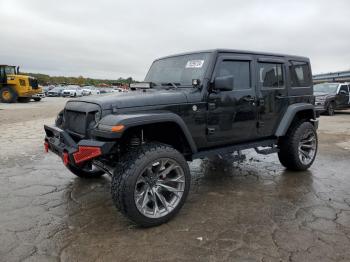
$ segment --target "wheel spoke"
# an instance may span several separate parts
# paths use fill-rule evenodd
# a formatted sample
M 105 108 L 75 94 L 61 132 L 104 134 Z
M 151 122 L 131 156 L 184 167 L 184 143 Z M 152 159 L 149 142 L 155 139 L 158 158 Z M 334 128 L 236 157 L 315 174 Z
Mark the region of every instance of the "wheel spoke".
M 157 218 L 165 216 L 174 210 L 181 201 L 185 187 L 186 182 L 184 170 L 175 159 L 163 157 L 153 161 L 144 167 L 144 171 L 139 176 L 135 185 L 134 198 L 135 203 L 140 213 L 149 218 Z
M 149 201 L 149 197 L 148 194 L 150 190 L 150 189 L 151 188 L 147 187 L 146 191 L 145 191 L 141 207 L 143 208 L 141 209 L 144 209 Z
M 180 190 L 176 188 L 174 188 L 170 186 L 166 185 L 162 183 L 158 183 L 159 186 L 168 191 L 173 193 L 177 196 L 179 197 L 181 196 L 177 193 L 183 192 L 185 191 L 181 190 Z
M 169 211 L 168 205 L 169 205 L 165 198 L 159 193 L 160 192 L 155 191 L 156 195 L 161 202 L 164 207 L 166 210 L 167 211 Z
M 299 146 L 302 148 L 313 149 L 314 146 L 313 145 L 309 145 L 303 144 Z
M 177 165 L 173 164 L 172 164 L 166 168 L 162 171 L 160 172 L 159 176 L 166 177 L 166 175 L 167 175 L 174 169 L 178 167 Z
M 309 159 L 310 157 L 308 153 L 300 148 L 299 151 L 305 158 Z

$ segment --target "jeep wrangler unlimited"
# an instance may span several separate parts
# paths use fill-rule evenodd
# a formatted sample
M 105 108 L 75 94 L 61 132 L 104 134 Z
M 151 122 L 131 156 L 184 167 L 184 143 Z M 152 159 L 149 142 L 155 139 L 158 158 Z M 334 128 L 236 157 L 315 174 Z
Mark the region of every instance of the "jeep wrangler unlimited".
M 311 166 L 317 153 L 317 132 L 318 118 L 315 111 L 311 71 L 309 59 L 304 57 L 230 50 L 211 50 L 168 56 L 154 61 L 145 78 L 144 82 L 131 85 L 131 92 L 106 96 L 86 98 L 68 101 L 63 111 L 59 113 L 55 126 L 45 126 L 45 148 L 59 155 L 68 169 L 80 178 L 95 178 L 107 173 L 112 176 L 111 191 L 113 200 L 117 208 L 131 220 L 142 226 L 154 226 L 164 223 L 176 215 L 184 203 L 189 191 L 191 177 L 187 161 L 208 156 L 233 154 L 242 150 L 254 148 L 261 154 L 277 153 L 281 164 L 290 170 L 305 170 Z

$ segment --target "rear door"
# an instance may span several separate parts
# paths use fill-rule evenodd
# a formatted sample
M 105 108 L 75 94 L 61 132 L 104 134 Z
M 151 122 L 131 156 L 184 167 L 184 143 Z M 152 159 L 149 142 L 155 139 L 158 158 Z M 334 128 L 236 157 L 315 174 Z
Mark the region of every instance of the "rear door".
M 218 57 L 214 71 L 212 81 L 215 77 L 232 75 L 234 79 L 233 84 L 233 90 L 229 91 L 217 91 L 213 92 L 208 95 L 207 137 L 207 141 L 209 146 L 213 144 L 218 145 L 223 144 L 227 144 L 246 141 L 255 139 L 257 135 L 256 124 L 257 120 L 256 101 L 256 93 L 254 84 L 255 80 L 255 70 L 252 55 L 221 54 Z
M 341 84 L 337 93 L 336 100 L 336 107 L 339 108 L 344 108 L 348 107 L 349 103 L 349 90 L 348 85 L 344 84 L 342 86 Z
M 286 85 L 286 62 L 283 58 L 265 57 L 257 56 L 257 67 L 256 74 L 257 72 L 258 98 L 258 131 L 259 137 L 268 137 L 273 135 L 279 122 L 288 106 L 288 95 Z

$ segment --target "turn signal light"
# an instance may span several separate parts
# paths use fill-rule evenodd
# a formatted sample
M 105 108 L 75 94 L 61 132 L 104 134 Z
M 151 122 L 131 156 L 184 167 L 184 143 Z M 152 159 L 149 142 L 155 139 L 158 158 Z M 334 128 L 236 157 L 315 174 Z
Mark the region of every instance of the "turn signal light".
M 44 144 L 45 152 L 48 153 L 49 149 L 49 145 L 47 141 L 45 141 Z
M 76 164 L 86 161 L 101 155 L 102 153 L 100 148 L 98 147 L 83 146 L 79 146 L 77 152 L 73 153 L 74 160 Z
M 115 125 L 117 126 L 113 126 L 111 130 L 113 132 L 120 132 L 124 129 L 124 125 Z
M 64 152 L 63 155 L 63 162 L 65 166 L 67 166 L 69 162 L 69 156 L 67 152 Z

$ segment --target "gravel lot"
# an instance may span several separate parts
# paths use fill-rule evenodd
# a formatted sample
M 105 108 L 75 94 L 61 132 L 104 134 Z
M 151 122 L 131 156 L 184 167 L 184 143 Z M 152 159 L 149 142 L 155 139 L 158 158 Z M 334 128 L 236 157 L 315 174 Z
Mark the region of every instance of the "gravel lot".
M 319 154 L 310 171 L 297 173 L 289 172 L 280 166 L 276 155 L 262 156 L 248 150 L 246 162 L 232 164 L 226 161 L 199 160 L 190 164 L 193 177 L 189 198 L 178 216 L 168 223 L 155 228 L 145 229 L 136 227 L 115 210 L 110 198 L 110 179 L 106 176 L 100 179 L 85 181 L 74 177 L 63 165 L 61 160 L 53 154 L 45 154 L 43 148 L 43 123 L 53 123 L 57 113 L 67 100 L 62 98 L 47 98 L 39 103 L 0 105 L 0 261 L 350 261 L 350 111 L 343 111 L 333 117 L 321 116 L 319 135 Z

